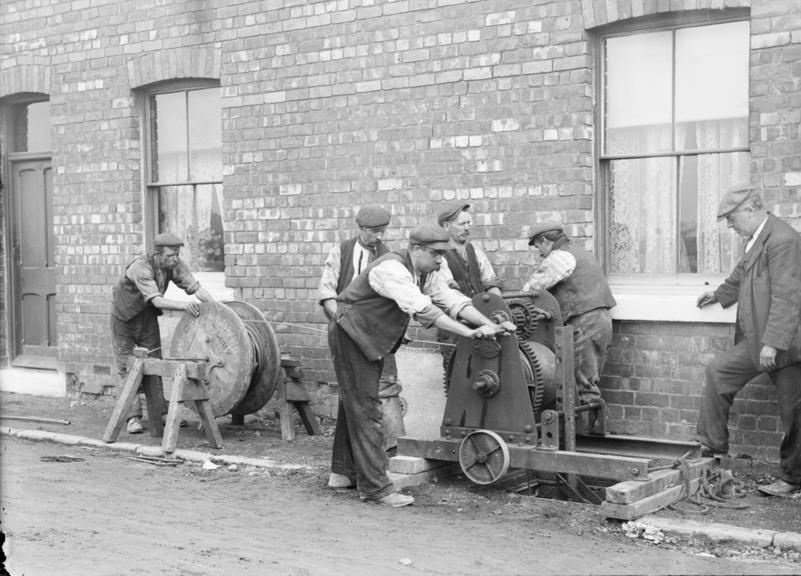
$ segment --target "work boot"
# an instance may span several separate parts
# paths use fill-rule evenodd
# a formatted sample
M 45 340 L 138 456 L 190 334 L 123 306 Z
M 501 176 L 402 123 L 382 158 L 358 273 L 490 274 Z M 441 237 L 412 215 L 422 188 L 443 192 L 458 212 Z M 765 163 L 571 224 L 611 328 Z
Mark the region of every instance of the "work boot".
M 328 487 L 336 489 L 340 489 L 355 488 L 355 482 L 345 475 L 331 472 L 329 476 Z
M 801 485 L 789 483 L 781 479 L 777 479 L 776 481 L 770 484 L 757 486 L 758 491 L 770 496 L 790 496 L 801 489 Z
M 388 453 L 392 450 L 397 448 L 397 437 L 405 435 L 405 427 L 403 419 L 403 410 L 401 401 L 399 396 L 381 397 L 382 409 L 383 437 L 383 448 Z
M 411 496 L 405 495 L 398 492 L 395 492 L 380 498 L 363 498 L 364 501 L 391 507 L 402 507 L 410 505 L 414 502 L 414 498 Z
M 143 427 L 141 423 L 141 417 L 131 417 L 127 422 L 127 432 L 130 434 L 141 434 L 143 431 Z

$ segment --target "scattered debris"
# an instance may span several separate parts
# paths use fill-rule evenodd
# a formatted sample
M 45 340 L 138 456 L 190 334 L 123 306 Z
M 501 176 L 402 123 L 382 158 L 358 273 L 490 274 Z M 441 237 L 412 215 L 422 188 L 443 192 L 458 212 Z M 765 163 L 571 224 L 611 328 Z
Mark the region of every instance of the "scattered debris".
M 656 544 L 666 541 L 666 538 L 663 532 L 657 528 L 643 525 L 633 521 L 624 523 L 621 527 L 625 535 L 630 538 L 641 538 Z
M 228 466 L 228 470 L 233 472 L 238 470 L 238 466 L 235 464 L 231 464 Z
M 61 463 L 76 462 L 80 462 L 84 461 L 84 458 L 74 456 L 66 455 L 59 455 L 55 456 L 43 456 L 39 459 L 43 462 L 54 462 Z
M 202 468 L 206 470 L 215 470 L 219 468 L 220 466 L 216 464 L 214 464 L 211 460 L 207 460 L 203 462 Z
M 139 454 L 137 456 L 128 458 L 129 460 L 143 462 L 159 466 L 176 466 L 184 462 L 179 458 L 159 456 L 150 456 Z
M 410 566 L 414 563 L 413 562 L 411 559 L 407 558 L 401 558 L 399 561 L 400 564 L 406 566 Z

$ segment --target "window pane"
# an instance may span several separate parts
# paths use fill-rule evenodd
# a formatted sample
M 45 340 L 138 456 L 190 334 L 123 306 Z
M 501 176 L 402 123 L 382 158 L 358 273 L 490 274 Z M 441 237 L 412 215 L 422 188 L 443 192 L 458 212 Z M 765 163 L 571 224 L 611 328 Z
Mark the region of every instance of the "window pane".
M 17 105 L 12 108 L 13 124 L 13 133 L 14 152 L 33 152 L 50 151 L 52 147 L 50 125 L 50 103 L 47 101 L 35 103 Z
M 200 231 L 199 238 L 199 266 L 202 271 L 224 271 L 224 232 L 221 207 L 222 203 L 222 185 L 215 185 L 201 185 L 197 187 L 197 211 Z
M 750 155 L 746 153 L 732 153 L 689 156 L 682 159 L 681 169 L 680 194 L 681 248 L 679 272 L 692 273 L 727 273 L 734 267 L 742 254 L 743 242 L 738 236 L 728 229 L 725 220 L 719 223 L 716 218 L 717 210 L 722 194 L 733 185 L 748 182 Z
M 610 273 L 673 273 L 677 271 L 676 252 L 676 159 L 671 157 L 614 161 L 610 163 L 609 178 L 610 204 L 609 233 Z
M 152 166 L 151 175 L 152 181 L 161 182 L 185 182 L 188 178 L 186 92 L 152 95 L 150 101 L 151 125 L 151 160 Z
M 684 150 L 741 147 L 748 147 L 748 77 L 749 55 L 749 22 L 737 22 L 725 24 L 678 30 L 676 34 L 676 99 L 677 149 Z
M 194 181 L 222 180 L 221 108 L 220 89 L 216 88 L 188 92 L 189 102 L 189 138 L 190 160 L 190 179 Z
M 605 118 L 605 154 L 651 153 L 672 150 L 672 32 L 667 31 L 606 39 Z
M 193 271 L 224 271 L 224 230 L 222 218 L 222 184 L 192 186 L 173 186 L 161 188 L 158 193 L 159 209 L 159 232 L 170 232 L 183 239 L 185 243 L 180 255 Z

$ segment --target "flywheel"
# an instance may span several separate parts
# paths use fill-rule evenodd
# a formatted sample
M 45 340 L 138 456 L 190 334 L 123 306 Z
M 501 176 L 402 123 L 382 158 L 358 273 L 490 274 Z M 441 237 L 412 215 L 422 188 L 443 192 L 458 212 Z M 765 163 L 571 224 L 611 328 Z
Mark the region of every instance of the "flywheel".
M 460 444 L 459 453 L 459 461 L 462 472 L 474 483 L 482 485 L 489 485 L 497 481 L 508 471 L 510 463 L 510 455 L 508 445 L 497 433 L 489 430 L 475 430 L 467 435 Z

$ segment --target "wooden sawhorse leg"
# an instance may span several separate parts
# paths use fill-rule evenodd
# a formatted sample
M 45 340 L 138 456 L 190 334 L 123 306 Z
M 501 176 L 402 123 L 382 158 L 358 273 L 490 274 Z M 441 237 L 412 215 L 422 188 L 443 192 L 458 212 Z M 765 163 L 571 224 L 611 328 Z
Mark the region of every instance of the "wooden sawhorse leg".
M 137 395 L 144 376 L 144 360 L 140 358 L 136 358 L 132 363 L 122 389 L 103 436 L 103 441 L 107 443 L 112 443 L 116 441 L 120 432 L 126 421 L 126 417 L 132 405 L 134 399 Z
M 222 448 L 222 440 L 220 431 L 213 414 L 207 392 L 202 384 L 193 379 L 187 378 L 185 365 L 181 364 L 175 369 L 164 435 L 162 443 L 162 450 L 166 453 L 171 453 L 175 451 L 180 427 L 180 403 L 185 402 L 192 402 L 196 411 L 201 419 L 207 439 L 213 448 Z

